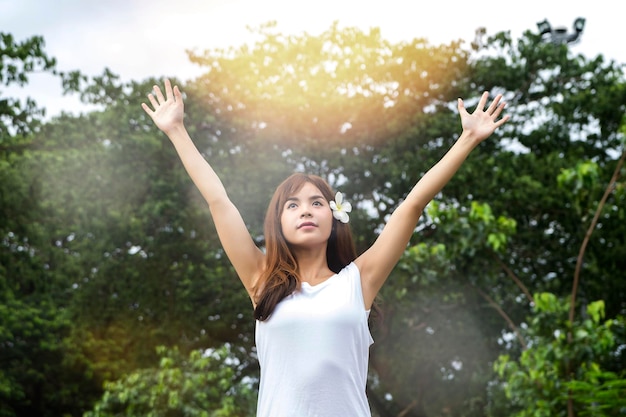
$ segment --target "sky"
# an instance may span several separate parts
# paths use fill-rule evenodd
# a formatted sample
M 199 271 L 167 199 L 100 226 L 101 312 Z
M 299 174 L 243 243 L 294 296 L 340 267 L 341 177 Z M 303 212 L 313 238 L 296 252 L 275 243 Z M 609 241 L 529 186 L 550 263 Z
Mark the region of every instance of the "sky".
M 600 54 L 619 63 L 626 63 L 626 52 L 619 33 L 624 18 L 615 8 L 616 2 L 605 0 L 585 1 L 527 0 L 523 1 L 403 0 L 156 0 L 0 0 L 0 32 L 9 32 L 19 41 L 35 35 L 44 36 L 48 55 L 57 58 L 59 71 L 79 70 L 90 76 L 100 75 L 106 67 L 123 79 L 140 81 L 148 77 L 174 76 L 183 80 L 191 79 L 200 74 L 201 69 L 188 61 L 186 50 L 201 52 L 207 49 L 242 45 L 252 39 L 248 28 L 276 20 L 278 31 L 285 34 L 318 34 L 328 29 L 335 20 L 340 27 L 379 28 L 383 38 L 393 42 L 423 38 L 435 45 L 461 39 L 468 43 L 472 41 L 477 28 L 485 27 L 488 35 L 509 30 L 515 40 L 526 30 L 537 31 L 537 22 L 547 19 L 553 27 L 565 27 L 570 32 L 577 16 L 587 19 L 580 43 L 569 46 L 575 52 L 591 58 Z M 63 97 L 59 82 L 50 76 L 40 75 L 32 77 L 25 89 L 0 87 L 0 96 L 30 97 L 47 110 L 48 117 L 64 112 L 78 113 L 86 110 L 75 96 Z

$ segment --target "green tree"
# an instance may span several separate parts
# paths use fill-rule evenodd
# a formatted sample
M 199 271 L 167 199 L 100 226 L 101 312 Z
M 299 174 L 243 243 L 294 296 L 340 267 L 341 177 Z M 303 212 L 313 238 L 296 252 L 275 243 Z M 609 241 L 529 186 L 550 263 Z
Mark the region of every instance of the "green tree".
M 37 178 L 32 171 L 33 158 L 31 134 L 39 129 L 43 112 L 32 99 L 20 100 L 0 95 L 0 205 L 2 212 L 0 223 L 1 250 L 0 255 L 0 416 L 38 415 L 43 416 L 77 415 L 96 398 L 98 389 L 92 384 L 89 363 L 82 361 L 68 339 L 72 327 L 68 316 L 56 298 L 64 298 L 65 289 L 50 270 L 62 273 L 63 268 L 56 270 L 56 260 L 41 253 L 40 248 L 55 243 L 41 226 L 38 219 L 41 214 L 37 193 Z M 24 86 L 33 72 L 48 72 L 69 81 L 74 75 L 56 73 L 56 61 L 45 53 L 43 37 L 33 37 L 18 43 L 9 33 L 0 33 L 0 86 Z
M 74 265 L 75 269 L 64 274 L 69 313 L 77 323 L 75 337 L 83 348 L 85 356 L 93 360 L 101 378 L 107 380 L 120 378 L 124 373 L 153 364 L 156 359 L 154 347 L 160 345 L 178 345 L 183 351 L 237 341 L 250 334 L 251 322 L 241 311 L 249 305 L 237 279 L 221 253 L 205 207 L 175 158 L 173 151 L 164 138 L 147 129 L 149 120 L 138 116 L 137 110 L 155 81 L 123 85 L 112 78 L 104 81 L 103 101 L 112 90 L 117 97 L 103 112 L 95 112 L 82 117 L 62 117 L 46 125 L 36 139 L 39 157 L 36 170 L 40 187 L 39 201 L 49 209 L 40 225 L 57 238 L 57 248 L 70 256 L 63 265 Z
M 493 377 L 491 364 L 504 349 L 516 354 L 502 334 L 516 329 L 528 314 L 532 292 L 553 290 L 562 295 L 570 291 L 574 266 L 571 261 L 583 237 L 578 233 L 597 200 L 587 199 L 586 213 L 563 209 L 577 198 L 568 187 L 558 187 L 558 176 L 586 155 L 598 161 L 598 181 L 589 192 L 597 198 L 616 162 L 610 150 L 619 148 L 618 125 L 612 122 L 622 103 L 620 94 L 607 95 L 606 113 L 594 113 L 579 96 L 589 87 L 602 91 L 620 91 L 618 67 L 567 55 L 567 50 L 544 46 L 530 34 L 516 45 L 502 33 L 489 44 L 500 54 L 470 60 L 471 54 L 458 44 L 433 48 L 421 40 L 391 46 L 374 31 L 366 35 L 355 29 L 339 30 L 336 26 L 320 36 L 285 37 L 272 32 L 272 26 L 260 30 L 262 40 L 252 47 L 209 52 L 191 58 L 207 68 L 207 73 L 186 87 L 189 128 L 199 147 L 220 171 L 255 236 L 260 235 L 262 214 L 271 191 L 287 172 L 304 169 L 327 177 L 363 209 L 352 217 L 360 248 L 370 244 L 379 225 L 416 180 L 456 138 L 459 123 L 452 104 L 457 96 L 468 96 L 482 90 L 504 91 L 510 99 L 516 122 L 476 152 L 438 199 L 440 209 L 427 213 L 415 236 L 415 244 L 426 243 L 433 256 L 408 253 L 406 268 L 397 268 L 383 292 L 384 321 L 379 325 L 372 355 L 372 379 L 369 396 L 378 415 L 411 414 L 483 415 L 489 401 L 487 387 Z M 616 236 L 623 227 L 616 221 L 624 195 L 615 192 L 602 222 L 605 242 L 614 251 L 624 250 Z M 586 275 L 582 299 L 599 299 L 610 293 L 593 293 L 593 286 L 615 273 L 621 258 L 613 257 L 605 271 Z M 590 129 L 588 142 L 571 133 L 587 113 L 603 127 L 600 133 Z M 568 112 L 556 97 L 563 92 L 552 86 L 566 78 L 573 88 L 567 90 L 566 103 L 579 103 Z M 606 306 L 611 318 L 620 310 L 621 298 L 608 296 Z M 587 260 L 605 259 L 602 247 L 591 247 Z M 243 322 L 250 306 L 242 300 Z M 527 126 L 529 119 L 546 122 Z M 544 61 L 555 68 L 541 68 Z M 233 294 L 239 291 L 233 278 Z
M 253 377 L 258 371 L 253 362 L 251 306 L 217 243 L 207 211 L 164 137 L 153 130 L 151 122 L 138 109 L 155 80 L 124 85 L 108 73 L 86 89 L 85 98 L 107 106 L 105 111 L 75 118 L 64 115 L 45 126 L 36 139 L 37 159 L 36 170 L 38 200 L 45 209 L 37 223 L 56 243 L 40 250 L 61 256 L 53 269 L 66 298 L 74 325 L 73 340 L 94 368 L 95 380 L 116 380 L 135 370 L 155 364 L 154 345 L 179 345 L 183 351 L 232 343 L 245 348 L 237 352 Z M 426 107 L 428 93 L 435 97 L 456 93 L 445 81 L 463 68 L 458 44 L 433 48 L 422 40 L 397 46 L 386 43 L 376 30 L 367 35 L 353 29 L 341 31 L 335 26 L 318 38 L 306 36 L 286 38 L 270 34 L 250 52 L 214 54 L 207 75 L 186 86 L 189 129 L 198 145 L 221 174 L 255 236 L 260 236 L 263 213 L 272 191 L 288 172 L 306 169 L 334 179 L 339 186 L 354 171 L 354 181 L 343 185 L 361 192 L 364 199 L 375 198 L 376 192 L 368 192 L 368 175 L 376 171 L 375 163 L 366 168 L 356 155 L 372 157 L 392 138 L 416 121 L 404 114 L 414 109 L 414 98 Z M 302 124 L 279 124 L 275 119 L 294 105 L 292 94 L 282 94 L 286 87 L 276 82 L 278 74 L 289 74 L 296 67 L 299 73 L 284 80 L 297 88 L 296 78 L 304 77 L 307 83 L 325 88 L 306 88 L 306 102 L 300 108 Z M 372 238 L 381 218 L 360 213 L 363 222 L 356 234 L 363 248 Z M 262 68 L 266 60 L 265 45 L 272 45 L 272 57 L 283 66 L 268 68 L 261 78 L 252 76 L 248 68 Z M 265 88 L 238 96 L 238 90 L 255 83 L 256 77 Z M 410 91 L 416 80 L 420 76 L 424 87 L 433 91 Z M 388 121 L 381 125 L 373 123 L 367 115 L 380 114 Z M 401 86 L 395 86 L 393 74 L 405 74 Z M 391 106 L 403 109 L 396 121 Z M 398 56 L 383 62 L 380 55 Z M 387 187 L 381 175 L 374 180 Z M 334 113 L 323 110 L 331 102 Z M 328 61 L 328 67 L 320 68 L 319 61 Z M 449 111 L 442 117 L 446 121 L 453 117 Z M 429 127 L 420 132 L 426 139 Z M 428 74 L 418 64 L 428 65 Z M 351 88 L 362 91 L 353 96 Z
M 486 141 L 461 169 L 424 217 L 424 226 L 416 233 L 417 249 L 411 248 L 404 267 L 399 267 L 389 281 L 403 284 L 398 288 L 392 283 L 384 292 L 394 318 L 407 323 L 386 333 L 374 349 L 381 349 L 388 376 L 409 375 L 415 383 L 403 394 L 398 404 L 387 403 L 389 411 L 411 415 L 435 414 L 484 415 L 494 397 L 485 396 L 490 390 L 489 364 L 503 351 L 515 359 L 526 346 L 520 330 L 530 312 L 534 292 L 553 292 L 563 299 L 571 294 L 575 275 L 580 278 L 576 302 L 569 311 L 584 311 L 584 306 L 600 299 L 605 300 L 607 318 L 614 320 L 624 312 L 624 282 L 620 278 L 624 260 L 623 181 L 619 179 L 624 136 L 620 128 L 624 110 L 624 83 L 622 67 L 596 58 L 572 57 L 566 47 L 542 44 L 538 36 L 528 33 L 515 44 L 505 32 L 488 40 L 488 53 L 475 59 L 467 75 L 471 86 L 506 93 L 512 120 L 501 133 L 502 140 Z M 379 395 L 403 393 L 404 376 L 379 383 Z M 613 350 L 614 358 L 600 371 L 615 373 L 624 367 L 625 359 L 621 349 Z M 583 257 L 580 252 L 589 230 L 594 231 Z M 400 366 L 389 359 L 394 351 L 405 360 Z M 506 401 L 495 415 L 510 414 Z M 494 227 L 502 217 L 502 225 L 515 225 L 515 229 Z M 438 284 L 429 287 L 431 277 L 436 277 Z M 437 399 L 443 393 L 448 393 L 444 402 Z M 398 346 L 408 346 L 407 351 L 398 351 Z M 399 294 L 407 303 L 397 302 Z M 597 224 L 591 221 L 598 212 Z
M 626 373 L 623 369 L 618 372 L 609 371 L 614 365 L 619 331 L 623 334 L 626 323 L 623 318 L 604 320 L 604 303 L 600 301 L 588 303 L 584 316 L 572 322 L 568 318 L 570 303 L 549 293 L 542 293 L 534 296 L 535 306 L 525 331 L 525 339 L 528 346 L 517 360 L 507 355 L 500 355 L 494 366 L 502 380 L 507 399 L 511 402 L 510 415 L 520 417 L 530 416 L 534 417 L 547 416 L 553 417 L 573 415 L 606 417 L 626 414 Z
M 34 36 L 19 43 L 10 33 L 0 32 L 0 85 L 14 85 L 22 86 L 26 84 L 31 73 L 41 71 L 53 71 L 56 65 L 56 60 L 46 54 L 44 48 L 45 44 L 43 37 Z M 13 98 L 6 98 L 0 95 L 0 137 L 4 138 L 9 136 L 9 129 L 14 129 L 18 132 L 23 133 L 31 130 L 39 116 L 43 115 L 44 110 L 37 108 L 36 104 L 32 99 L 28 99 L 24 102 Z
M 45 42 L 43 36 L 33 36 L 22 41 L 16 40 L 12 34 L 0 31 L 0 85 L 7 86 L 23 86 L 27 84 L 31 75 L 46 72 L 59 77 L 65 92 L 76 92 L 81 80 L 87 79 L 78 71 L 62 72 L 56 71 L 56 59 L 45 52 Z M 15 133 L 26 134 L 35 130 L 40 125 L 40 119 L 45 113 L 45 109 L 39 108 L 32 98 L 21 99 L 3 96 L 0 90 L 0 143 L 4 141 Z M 6 142 L 1 145 L 6 146 Z
M 41 302 L 34 306 L 31 300 L 24 301 L 3 297 L 0 307 L 0 359 L 2 366 L 0 373 L 0 416 L 7 417 L 33 415 L 45 416 L 72 415 L 78 416 L 97 396 L 98 390 L 90 381 L 90 364 L 80 360 L 72 345 L 68 340 L 71 324 L 66 316 L 58 311 L 53 303 Z
M 247 381 L 238 360 L 232 353 L 231 346 L 225 345 L 220 348 L 207 351 L 193 350 L 188 356 L 182 355 L 177 349 L 157 348 L 160 360 L 159 367 L 135 370 L 118 381 L 105 383 L 105 392 L 101 400 L 96 403 L 92 411 L 85 413 L 84 417 L 110 417 L 122 415 L 130 417 L 172 417 L 176 416 L 195 417 L 253 417 L 256 407 L 256 396 L 252 381 Z
M 505 93 L 514 120 L 476 151 L 424 215 L 407 253 L 380 294 L 384 318 L 375 326 L 369 394 L 375 416 L 484 415 L 489 409 L 508 415 L 512 410 L 504 397 L 491 389 L 495 379 L 492 363 L 504 352 L 514 361 L 525 349 L 521 326 L 531 314 L 532 294 L 552 293 L 560 300 L 571 294 L 577 254 L 608 184 L 613 182 L 584 255 L 574 310 L 604 299 L 607 321 L 624 312 L 624 283 L 618 279 L 624 268 L 624 188 L 621 180 L 610 180 L 618 165 L 623 135 L 619 129 L 626 102 L 622 68 L 599 58 L 572 57 L 567 49 L 544 44 L 530 32 L 516 43 L 506 34 L 498 34 L 485 43 L 488 53 L 467 51 L 460 42 L 435 47 L 420 39 L 391 45 L 374 29 L 368 33 L 335 25 L 321 35 L 282 36 L 269 24 L 258 30 L 258 44 L 190 56 L 207 72 L 184 86 L 188 128 L 199 148 L 219 172 L 260 247 L 264 209 L 276 185 L 291 171 L 308 171 L 327 177 L 358 208 L 350 218 L 360 250 L 370 245 L 385 218 L 419 178 L 456 139 L 460 128 L 454 105 L 457 96 L 472 98 L 484 90 Z M 64 317 L 42 321 L 58 327 L 70 362 L 90 376 L 85 402 L 92 401 L 91 387 L 109 380 L 108 393 L 141 392 L 142 399 L 156 398 L 144 384 L 163 372 L 155 346 L 178 346 L 182 358 L 194 351 L 232 345 L 239 372 L 254 381 L 257 375 L 250 302 L 221 250 L 204 202 L 191 184 L 166 138 L 157 132 L 139 106 L 157 80 L 123 83 L 109 71 L 80 87 L 85 100 L 103 105 L 105 110 L 78 117 L 64 115 L 42 126 L 21 153 L 5 151 L 1 165 L 3 210 L 9 213 L 3 230 L 5 293 L 31 307 L 47 299 Z M 599 371 L 616 373 L 625 362 L 621 353 Z M 24 353 L 36 370 L 45 368 L 34 350 Z M 4 310 L 5 323 L 16 323 L 17 314 Z M 578 384 L 569 388 L 585 402 Z M 2 374 L 2 387 L 16 375 Z M 191 398 L 197 393 L 171 385 Z M 575 380 L 591 384 L 591 376 Z

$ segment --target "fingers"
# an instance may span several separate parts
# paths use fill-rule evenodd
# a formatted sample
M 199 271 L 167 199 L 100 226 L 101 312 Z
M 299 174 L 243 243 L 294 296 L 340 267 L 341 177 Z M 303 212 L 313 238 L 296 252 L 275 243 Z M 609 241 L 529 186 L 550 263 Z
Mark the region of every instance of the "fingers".
M 146 103 L 141 103 L 141 105 L 143 109 L 148 115 L 152 117 L 152 116 L 154 112 Z
M 168 100 L 172 99 L 173 95 L 172 92 L 172 88 L 171 83 L 169 79 L 165 79 L 165 86 L 166 96 L 167 100 Z
M 465 108 L 463 100 L 460 98 L 458 98 L 457 107 L 460 115 L 467 113 L 467 111 Z
M 157 99 L 159 104 L 161 104 L 166 101 L 165 100 L 160 88 L 156 85 L 153 87 L 154 95 L 155 95 Z M 152 95 L 149 95 L 149 99 L 150 97 Z
M 491 103 L 486 111 L 489 114 L 495 115 L 499 114 L 502 110 L 504 103 L 501 104 L 503 105 L 499 105 L 500 101 L 503 97 L 502 94 L 498 94 Z
M 152 93 L 150 94 L 148 94 L 148 99 L 152 105 L 154 109 L 158 108 L 159 103 L 157 101 Z
M 491 117 L 491 119 L 495 121 L 502 113 L 506 106 L 506 102 L 502 101 L 503 95 L 499 93 L 490 104 L 484 112 Z M 485 108 L 487 101 L 489 95 L 488 92 L 484 92 L 476 109 L 478 111 Z M 497 126 L 501 125 L 509 119 L 509 116 L 505 116 L 504 118 L 499 121 Z
M 505 115 L 504 117 L 499 120 L 495 122 L 495 128 L 497 128 L 501 126 L 508 121 L 510 117 L 509 115 Z
M 154 85 L 152 92 L 148 94 L 147 98 L 152 106 L 152 109 L 146 104 L 142 102 L 142 107 L 148 114 L 152 114 L 162 105 L 171 100 L 175 101 L 182 100 L 182 95 L 177 85 L 173 89 L 169 79 L 165 79 L 164 82 L 165 96 L 162 91 L 158 85 Z
M 493 114 L 493 113 L 497 108 L 499 102 L 501 98 L 501 95 L 497 95 L 494 99 L 490 104 L 486 111 L 489 114 Z
M 504 108 L 505 104 L 504 102 L 500 103 L 502 98 L 502 94 L 498 94 L 485 110 L 489 96 L 489 92 L 486 91 L 482 94 L 478 104 L 473 112 L 482 111 L 488 114 L 496 117 L 499 116 Z M 458 108 L 459 112 L 466 111 L 463 101 L 460 97 L 458 100 Z
M 507 103 L 503 102 L 499 104 L 491 114 L 494 119 L 496 119 L 501 114 L 504 109 Z M 493 107 L 493 104 L 492 105 Z M 491 109 L 491 106 L 490 107 Z
M 483 109 L 485 108 L 489 95 L 489 94 L 486 90 L 482 95 L 478 104 L 476 110 Z

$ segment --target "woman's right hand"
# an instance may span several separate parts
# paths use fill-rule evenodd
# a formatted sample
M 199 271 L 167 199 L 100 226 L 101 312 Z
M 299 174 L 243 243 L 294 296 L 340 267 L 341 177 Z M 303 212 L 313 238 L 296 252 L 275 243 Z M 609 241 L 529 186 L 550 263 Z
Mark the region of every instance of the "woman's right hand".
M 148 98 L 153 108 L 146 103 L 142 103 L 142 108 L 151 118 L 159 129 L 165 133 L 168 134 L 177 128 L 183 127 L 184 105 L 182 95 L 178 86 L 172 87 L 169 79 L 165 79 L 165 97 L 159 87 L 155 84 L 153 93 L 148 94 Z

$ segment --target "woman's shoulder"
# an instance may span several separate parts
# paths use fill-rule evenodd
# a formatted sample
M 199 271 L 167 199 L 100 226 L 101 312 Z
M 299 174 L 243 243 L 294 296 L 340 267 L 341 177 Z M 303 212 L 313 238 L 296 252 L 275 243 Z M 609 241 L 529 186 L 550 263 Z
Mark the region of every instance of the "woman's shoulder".
M 353 261 L 352 261 L 343 268 L 342 269 L 337 275 L 349 277 L 356 278 L 360 279 L 360 271 L 358 265 Z

